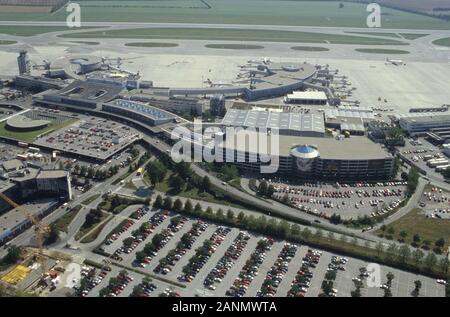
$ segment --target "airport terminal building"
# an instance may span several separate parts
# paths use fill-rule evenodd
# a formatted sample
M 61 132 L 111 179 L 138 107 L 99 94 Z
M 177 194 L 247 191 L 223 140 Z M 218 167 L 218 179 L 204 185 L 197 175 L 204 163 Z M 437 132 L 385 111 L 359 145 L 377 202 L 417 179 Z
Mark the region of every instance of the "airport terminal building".
M 339 138 L 325 137 L 303 137 L 284 135 L 280 135 L 278 156 L 272 158 L 271 163 L 266 163 L 259 153 L 264 152 L 259 150 L 257 141 L 242 141 L 242 137 L 237 136 L 235 142 L 230 146 L 226 139 L 216 144 L 216 155 L 222 155 L 223 161 L 233 163 L 243 170 L 260 174 L 262 166 L 279 163 L 276 174 L 301 179 L 316 179 L 338 181 L 369 180 L 387 180 L 393 176 L 394 162 L 394 157 L 381 146 L 364 137 Z M 271 139 L 269 136 L 266 148 L 271 149 Z M 241 138 L 238 143 L 237 138 Z M 247 140 L 251 140 L 250 136 Z

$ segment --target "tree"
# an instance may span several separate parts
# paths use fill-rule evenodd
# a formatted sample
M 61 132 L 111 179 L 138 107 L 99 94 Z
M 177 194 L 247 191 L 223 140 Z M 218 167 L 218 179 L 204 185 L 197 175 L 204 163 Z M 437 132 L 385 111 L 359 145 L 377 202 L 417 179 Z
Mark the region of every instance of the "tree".
M 417 264 L 421 261 L 424 256 L 424 252 L 419 249 L 415 249 L 412 253 L 412 257 L 415 263 Z
M 266 196 L 267 194 L 268 189 L 268 185 L 267 181 L 264 180 L 260 182 L 258 189 L 258 193 L 263 196 Z
M 209 206 L 206 210 L 206 214 L 211 215 L 213 214 L 213 209 L 210 207 Z
M 311 230 L 305 227 L 302 232 L 302 237 L 306 240 L 308 240 L 311 236 L 312 232 L 311 234 Z
M 160 161 L 156 160 L 155 161 L 149 162 L 146 167 L 146 171 L 149 178 L 152 184 L 155 185 L 158 183 L 163 181 L 165 177 L 167 172 L 167 169 Z
M 177 193 L 182 191 L 185 186 L 185 182 L 183 178 L 178 175 L 172 175 L 172 176 L 169 180 L 169 186 Z
M 163 205 L 164 209 L 166 209 L 171 210 L 173 206 L 173 203 L 171 197 L 166 197 L 164 200 Z
M 275 189 L 273 185 L 271 184 L 270 184 L 267 189 L 267 192 L 266 196 L 270 198 L 274 195 L 275 191 Z
M 203 211 L 201 205 L 198 203 L 197 203 L 194 208 L 194 212 L 195 214 L 199 214 Z
M 135 240 L 131 237 L 127 237 L 129 238 L 125 238 L 123 241 L 123 245 L 127 247 L 130 247 L 134 241 Z
M 44 242 L 45 245 L 49 245 L 55 243 L 59 237 L 59 230 L 55 224 L 53 223 L 51 224 L 50 224 L 48 232 L 46 232 Z
M 21 257 L 22 250 L 20 247 L 16 246 L 11 246 L 8 250 L 8 251 L 6 255 L 3 259 L 2 262 L 6 263 L 7 264 L 13 264 L 19 261 Z
M 379 257 L 384 251 L 384 246 L 382 242 L 380 242 L 376 245 L 376 250 Z
M 421 239 L 420 235 L 416 233 L 416 234 L 413 235 L 413 242 L 415 246 L 416 246 L 420 243 Z
M 339 7 L 340 9 L 344 8 L 344 3 L 340 2 L 342 3 L 339 3 Z
M 239 223 L 241 223 L 245 217 L 245 214 L 241 211 L 238 215 L 238 216 L 237 218 Z
M 445 240 L 442 238 L 438 239 L 435 243 L 435 245 L 439 248 L 443 248 L 445 244 Z
M 443 274 L 447 275 L 450 264 L 450 260 L 449 260 L 448 256 L 446 256 L 439 260 L 439 261 L 438 265 L 440 269 Z
M 154 205 L 155 208 L 161 208 L 163 205 L 163 200 L 162 196 L 158 194 L 153 205 Z
M 216 215 L 217 219 L 222 220 L 223 220 L 225 216 L 224 215 L 224 211 L 220 208 L 219 208 L 216 213 Z
M 415 296 L 419 296 L 420 290 L 422 286 L 422 282 L 420 280 L 416 280 L 415 282 L 414 280 L 415 288 L 414 290 Z
M 406 231 L 402 230 L 399 234 L 401 238 L 401 242 L 405 241 L 406 238 L 408 234 Z
M 329 220 L 331 222 L 329 223 L 336 224 L 336 225 L 342 223 L 342 220 L 340 215 L 335 213 L 333 213 L 330 218 Z
M 437 262 L 437 258 L 435 254 L 431 252 L 430 251 L 426 257 L 425 256 L 424 262 L 425 266 L 429 268 L 430 270 L 435 266 Z
M 201 183 L 201 189 L 206 192 L 210 191 L 211 187 L 211 183 L 209 178 L 208 176 L 204 176 Z
M 392 297 L 392 293 L 390 289 L 391 288 L 387 288 L 385 289 L 384 290 L 384 297 Z
M 408 245 L 403 245 L 399 248 L 398 252 L 398 256 L 401 262 L 404 263 L 408 260 L 411 254 L 411 251 Z
M 227 214 L 227 219 L 233 221 L 234 219 L 234 212 L 230 209 L 228 209 Z
M 190 214 L 192 213 L 193 209 L 193 207 L 191 201 L 188 199 L 185 203 L 184 208 L 184 212 Z
M 173 205 L 173 210 L 177 212 L 181 212 L 183 209 L 183 205 L 182 201 L 178 198 L 179 199 L 176 199 Z
M 301 229 L 299 225 L 297 224 L 292 224 L 291 227 L 291 232 L 292 236 L 297 237 L 301 234 Z
M 387 280 L 387 283 L 386 283 L 388 286 L 390 288 L 392 284 L 392 282 L 395 276 L 394 275 L 392 272 L 388 272 L 386 276 Z
M 408 175 L 407 186 L 407 192 L 410 197 L 415 191 L 417 187 L 420 175 L 415 167 L 411 167 Z

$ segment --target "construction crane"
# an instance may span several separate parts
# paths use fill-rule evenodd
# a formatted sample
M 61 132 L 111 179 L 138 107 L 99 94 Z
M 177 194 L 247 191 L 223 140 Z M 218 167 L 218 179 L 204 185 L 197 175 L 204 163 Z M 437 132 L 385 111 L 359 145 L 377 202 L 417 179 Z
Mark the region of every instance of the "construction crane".
M 41 265 L 42 271 L 45 275 L 46 268 L 46 264 L 45 257 L 43 251 L 44 237 L 48 229 L 46 226 L 41 223 L 39 219 L 30 213 L 27 209 L 16 203 L 0 191 L 0 198 L 1 198 L 14 208 L 21 212 L 31 223 L 31 224 L 35 226 L 36 239 L 38 244 L 39 255 L 37 260 Z

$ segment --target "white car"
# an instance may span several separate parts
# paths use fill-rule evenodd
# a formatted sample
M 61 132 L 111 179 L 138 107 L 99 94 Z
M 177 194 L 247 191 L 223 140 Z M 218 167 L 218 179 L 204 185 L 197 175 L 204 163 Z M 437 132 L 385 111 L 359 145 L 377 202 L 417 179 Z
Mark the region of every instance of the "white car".
M 438 279 L 437 282 L 438 284 L 447 285 L 447 281 L 440 279 Z

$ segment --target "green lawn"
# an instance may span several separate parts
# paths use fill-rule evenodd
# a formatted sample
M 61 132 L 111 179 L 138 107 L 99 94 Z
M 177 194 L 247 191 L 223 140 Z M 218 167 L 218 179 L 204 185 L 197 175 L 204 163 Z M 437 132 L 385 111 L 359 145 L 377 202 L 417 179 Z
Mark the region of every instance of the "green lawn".
M 371 37 L 319 33 L 290 31 L 268 30 L 232 29 L 208 28 L 142 28 L 138 29 L 124 29 L 105 31 L 96 31 L 80 33 L 74 33 L 61 35 L 61 37 L 68 38 L 130 38 L 153 39 L 180 39 L 203 40 L 228 40 L 251 41 L 288 42 L 313 43 L 350 44 L 379 45 L 408 45 L 408 44 L 397 40 Z
M 86 223 L 84 223 L 82 227 L 80 229 L 76 234 L 75 236 L 75 240 L 77 241 L 83 237 L 100 223 L 105 220 L 109 215 L 105 213 L 103 213 L 102 216 L 99 221 L 90 225 L 86 225 Z M 112 217 L 111 215 L 110 217 Z
M 383 49 L 375 49 L 359 48 L 361 49 L 356 49 L 354 50 L 361 53 L 378 54 L 407 54 L 411 53 L 409 51 L 401 50 Z
M 401 36 L 408 40 L 413 40 L 423 37 L 427 36 L 430 34 L 426 34 L 410 33 L 399 33 Z
M 445 249 L 450 246 L 450 220 L 426 218 L 421 209 L 416 208 L 403 217 L 387 226 L 387 228 L 393 227 L 395 231 L 394 236 L 395 240 L 400 238 L 399 232 L 404 231 L 408 233 L 408 234 L 405 240 L 406 243 L 411 243 L 414 234 L 419 234 L 422 241 L 427 240 L 431 241 L 431 247 L 433 247 L 435 241 L 443 237 L 446 241 Z M 381 234 L 382 230 L 377 230 L 375 234 Z
M 126 43 L 125 46 L 135 47 L 139 47 L 158 48 L 162 48 L 175 47 L 179 46 L 179 44 L 173 43 L 154 42 L 153 42 L 133 42 L 129 43 Z
M 15 44 L 18 42 L 16 41 L 4 40 L 0 40 L 0 45 L 10 45 Z
M 76 1 L 81 5 L 82 21 L 111 22 L 142 22 L 165 23 L 195 23 L 218 24 L 280 25 L 316 26 L 331 27 L 367 27 L 366 22 L 367 17 L 366 4 L 362 4 L 345 2 L 344 8 L 339 9 L 339 1 L 308 1 L 274 0 L 176 0 L 167 1 L 157 0 L 147 1 Z M 427 29 L 449 29 L 450 23 L 436 18 L 383 7 L 382 28 Z M 39 21 L 66 21 L 67 13 L 63 8 L 54 14 L 36 13 L 16 13 L 0 12 L 0 20 Z
M 88 198 L 81 203 L 84 205 L 88 205 L 94 201 L 99 197 L 100 197 L 101 194 L 98 193 L 98 194 L 93 195 Z
M 445 38 L 433 41 L 433 44 L 436 45 L 441 46 L 450 47 L 450 36 L 449 38 Z
M 321 47 L 303 46 L 293 46 L 295 47 L 291 47 L 291 49 L 299 51 L 316 52 L 320 52 L 329 51 L 329 49 L 327 48 Z
M 82 243 L 89 243 L 95 241 L 104 228 L 113 218 L 114 217 L 110 217 L 110 218 L 99 226 L 97 227 L 80 241 Z
M 65 120 L 62 124 L 51 123 L 45 128 L 33 131 L 26 132 L 22 132 L 10 131 L 5 128 L 6 122 L 0 123 L 0 136 L 3 136 L 17 140 L 27 142 L 33 142 L 38 136 L 52 132 L 79 121 L 76 119 Z
M 263 46 L 255 45 L 234 44 L 233 44 L 209 44 L 205 45 L 206 48 L 219 49 L 230 49 L 237 50 L 256 49 L 261 49 L 265 48 Z
M 83 207 L 80 205 L 78 205 L 73 208 L 70 211 L 53 223 L 59 231 L 67 232 L 68 227 L 73 220 Z
M 351 34 L 368 35 L 374 36 L 385 37 L 400 38 L 400 36 L 396 33 L 378 32 L 345 32 Z
M 92 29 L 92 27 L 85 27 L 73 29 L 67 27 L 59 26 L 37 26 L 33 25 L 19 26 L 8 26 L 0 26 L 0 34 L 6 34 L 16 36 L 32 36 L 46 33 L 62 31 L 71 31 L 85 29 Z M 2 17 L 2 15 L 0 12 L 0 17 Z M 0 18 L 2 20 L 6 19 Z
M 101 44 L 99 42 L 87 41 L 69 41 L 69 42 L 77 44 L 89 45 L 93 46 L 95 45 L 97 45 Z
M 136 190 L 137 188 L 135 184 L 134 184 L 132 180 L 129 180 L 129 181 L 125 183 L 124 187 L 132 190 Z

